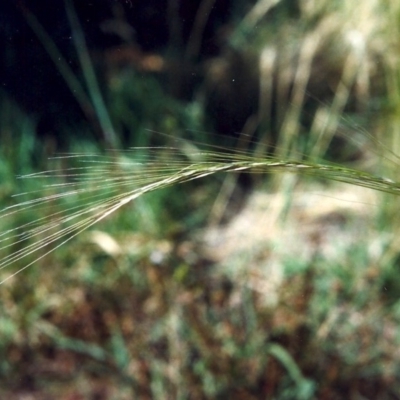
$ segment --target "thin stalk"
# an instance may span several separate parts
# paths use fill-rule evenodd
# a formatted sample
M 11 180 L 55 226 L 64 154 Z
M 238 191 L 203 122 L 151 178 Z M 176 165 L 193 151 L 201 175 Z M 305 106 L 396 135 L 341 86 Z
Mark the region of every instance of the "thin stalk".
M 74 40 L 82 70 L 86 81 L 88 90 L 104 135 L 107 143 L 113 147 L 117 147 L 119 142 L 117 135 L 114 128 L 102 95 L 91 59 L 89 53 L 84 36 L 83 31 L 71 0 L 65 0 L 66 9 L 68 18 L 71 25 L 73 40 Z

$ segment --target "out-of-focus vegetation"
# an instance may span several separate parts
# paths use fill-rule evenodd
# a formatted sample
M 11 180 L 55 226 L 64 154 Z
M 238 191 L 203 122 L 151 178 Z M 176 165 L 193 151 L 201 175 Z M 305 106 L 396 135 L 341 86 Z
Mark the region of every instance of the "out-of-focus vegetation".
M 81 84 L 90 108 L 90 129 L 82 127 L 62 143 L 48 135 L 37 139 L 35 122 L 4 94 L 1 98 L 0 138 L 1 279 L 35 261 L 32 266 L 0 285 L 0 398 L 15 399 L 27 396 L 36 399 L 224 399 L 396 399 L 400 397 L 398 229 L 397 164 L 397 121 L 400 114 L 398 71 L 400 2 L 295 1 L 234 2 L 230 22 L 219 31 L 223 44 L 217 57 L 202 59 L 200 44 L 212 3 L 202 0 L 185 52 L 178 57 L 170 46 L 164 53 L 138 54 L 132 43 L 106 51 L 100 64 L 82 41 L 86 37 L 71 2 L 65 3 L 74 33 L 81 32 L 75 44 L 80 62 L 76 80 L 60 69 L 70 87 Z M 240 162 L 244 153 L 256 161 L 272 155 L 296 172 L 295 163 L 321 165 L 323 158 L 343 163 L 330 178 L 354 178 L 355 187 L 324 181 L 325 169 L 308 176 L 281 173 L 272 177 L 221 174 L 145 193 L 49 254 L 46 246 L 31 254 L 32 245 L 56 238 L 55 245 L 70 237 L 69 225 L 96 215 L 95 202 L 104 206 L 109 199 L 176 173 L 176 163 L 168 163 L 172 145 L 182 152 L 175 157 L 186 160 L 182 165 L 198 165 L 199 141 L 226 149 L 229 143 Z M 35 16 L 24 11 L 35 34 L 55 60 L 58 51 Z M 149 148 L 138 151 L 116 150 L 118 142 L 131 146 L 163 146 L 154 159 Z M 390 184 L 390 195 L 358 187 L 373 186 L 368 174 L 351 175 L 355 169 L 378 177 L 374 187 L 383 191 Z M 196 74 L 191 96 L 182 96 L 182 82 Z M 47 161 L 46 156 L 66 145 L 69 155 Z M 28 201 L 48 196 L 42 205 Z M 37 168 L 49 171 L 46 178 Z M 227 153 L 225 162 L 234 162 Z M 105 143 L 114 148 L 106 152 Z

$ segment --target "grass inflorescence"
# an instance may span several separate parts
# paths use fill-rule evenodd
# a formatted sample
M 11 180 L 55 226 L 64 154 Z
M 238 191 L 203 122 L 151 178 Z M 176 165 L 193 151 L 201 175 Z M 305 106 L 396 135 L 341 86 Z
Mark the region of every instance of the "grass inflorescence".
M 359 170 L 340 165 L 302 160 L 282 160 L 273 156 L 258 157 L 244 152 L 203 145 L 203 149 L 199 148 L 185 154 L 179 147 L 139 148 L 121 152 L 122 157 L 117 155 L 102 155 L 70 154 L 58 156 L 53 160 L 67 162 L 75 161 L 79 166 L 57 170 L 51 170 L 20 176 L 19 179 L 39 180 L 43 186 L 37 192 L 23 193 L 24 198 L 40 194 L 34 199 L 23 200 L 2 210 L 0 217 L 3 221 L 9 218 L 17 218 L 20 214 L 41 215 L 44 210 L 46 215 L 7 230 L 1 234 L 2 250 L 30 241 L 19 250 L 4 257 L 1 261 L 0 268 L 4 269 L 23 259 L 39 254 L 37 258 L 15 272 L 3 278 L 0 284 L 22 271 L 50 252 L 63 245 L 88 228 L 98 223 L 129 203 L 147 193 L 220 173 L 256 173 L 261 174 L 292 173 L 346 183 L 396 195 L 400 192 L 400 183 Z M 21 194 L 16 199 L 22 199 Z
M 52 141 L 34 139 L 35 119 L 29 118 L 10 102 L 1 98 L 0 203 L 0 397 L 152 399 L 278 398 L 283 399 L 350 398 L 397 399 L 400 392 L 399 331 L 400 324 L 398 214 L 398 117 L 399 113 L 398 42 L 399 2 L 292 2 L 262 1 L 240 4 L 247 10 L 224 31 L 220 56 L 207 60 L 200 55 L 202 38 L 215 2 L 202 2 L 186 49 L 145 56 L 130 42 L 103 57 L 98 67 L 72 1 L 65 2 L 79 74 L 37 17 L 22 7 L 27 22 L 76 99 L 99 142 L 82 141 L 84 130 L 76 129 L 80 139 L 66 152 L 47 160 L 46 151 L 53 148 Z M 126 26 L 118 1 L 114 19 L 103 27 Z M 193 94 L 179 92 L 194 77 L 199 86 Z M 214 131 L 228 126 L 235 139 L 214 135 Z M 171 49 L 180 41 L 178 29 L 171 32 Z M 175 100 L 164 90 L 169 87 L 187 100 Z M 177 10 L 170 9 L 171 27 L 177 27 Z M 119 151 L 120 141 L 133 148 Z M 253 113 L 241 122 L 242 110 Z M 182 65 L 173 58 L 185 53 Z

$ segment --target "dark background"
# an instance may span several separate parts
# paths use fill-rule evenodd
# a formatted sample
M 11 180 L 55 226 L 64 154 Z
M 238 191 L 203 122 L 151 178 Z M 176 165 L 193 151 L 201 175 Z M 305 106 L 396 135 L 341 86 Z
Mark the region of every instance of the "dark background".
M 163 89 L 165 95 L 184 101 L 192 101 L 197 89 L 204 83 L 205 65 L 210 58 L 218 56 L 226 49 L 228 36 L 235 20 L 251 6 L 251 1 L 236 2 L 228 0 L 218 0 L 211 2 L 208 6 L 199 1 L 116 1 L 99 0 L 95 1 L 75 1 L 74 6 L 103 94 L 106 98 L 111 75 L 121 73 L 121 67 L 137 71 L 136 81 L 132 80 L 130 85 L 135 85 L 137 80 L 147 80 L 151 74 Z M 84 111 L 63 78 L 57 63 L 52 60 L 46 45 L 39 36 L 37 27 L 31 26 L 33 18 L 67 62 L 72 71 L 85 87 L 84 81 L 71 26 L 63 1 L 16 1 L 6 0 L 1 3 L 0 22 L 0 70 L 2 94 L 10 97 L 36 121 L 36 133 L 39 138 L 55 137 L 62 148 L 68 147 L 68 136 L 88 127 L 97 142 L 108 141 L 97 125 L 96 116 L 89 103 Z M 240 131 L 254 107 L 257 92 L 253 92 L 252 104 L 238 107 L 243 112 L 233 116 L 232 121 L 214 122 L 219 131 Z M 148 55 L 160 56 L 163 65 L 153 70 L 143 62 Z M 204 20 L 199 33 L 194 27 L 195 18 Z M 190 41 L 197 35 L 196 44 Z M 127 142 L 135 142 L 130 138 L 125 138 Z M 131 113 L 140 113 L 133 108 Z M 240 101 L 240 96 L 236 96 L 236 101 Z M 198 10 L 201 4 L 204 11 Z

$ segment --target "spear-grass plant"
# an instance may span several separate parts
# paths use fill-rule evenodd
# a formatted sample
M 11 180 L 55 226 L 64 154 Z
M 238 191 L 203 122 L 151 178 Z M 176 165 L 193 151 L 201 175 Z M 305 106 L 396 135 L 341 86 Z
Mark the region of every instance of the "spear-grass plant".
M 184 147 L 138 148 L 112 155 L 99 156 L 76 153 L 54 157 L 55 161 L 73 161 L 77 166 L 60 170 L 52 170 L 20 176 L 19 179 L 39 180 L 44 182 L 36 198 L 26 200 L 22 197 L 36 193 L 26 193 L 18 195 L 18 202 L 3 209 L 0 216 L 3 221 L 12 218 L 28 220 L 21 215 L 41 215 L 45 212 L 44 216 L 6 230 L 1 235 L 2 251 L 23 244 L 21 248 L 2 258 L 0 267 L 3 272 L 18 261 L 34 258 L 23 267 L 3 278 L 1 284 L 33 264 L 39 259 L 63 245 L 84 231 L 110 216 L 129 203 L 150 192 L 221 173 L 240 173 L 244 172 L 261 174 L 292 173 L 356 185 L 395 195 L 399 195 L 400 183 L 393 180 L 356 169 L 327 162 L 323 163 L 305 159 L 283 159 L 273 156 L 259 157 L 239 151 L 233 152 L 228 149 L 210 145 L 203 145 L 204 149 L 198 148 L 192 142 L 190 151 L 183 151 Z M 397 157 L 388 150 L 390 157 Z M 3 226 L 9 225 L 4 221 Z
M 333 397 L 397 398 L 399 392 L 398 331 L 399 318 L 396 224 L 398 191 L 396 147 L 390 142 L 396 138 L 395 124 L 399 84 L 394 69 L 388 68 L 385 75 L 392 112 L 383 118 L 379 130 L 388 133 L 377 140 L 353 128 L 354 140 L 362 138 L 361 153 L 370 155 L 365 165 L 326 162 L 323 157 L 333 136 L 350 125 L 343 116 L 344 106 L 350 95 L 349 86 L 366 96 L 365 62 L 391 47 L 378 45 L 380 36 L 361 22 L 372 21 L 371 2 L 363 2 L 368 18 L 355 20 L 373 52 L 365 51 L 360 62 L 354 42 L 337 53 L 343 62 L 332 63 L 342 78 L 332 102 L 319 102 L 316 113 L 303 112 L 307 83 L 312 77 L 311 62 L 332 38 L 331 34 L 339 27 L 339 37 L 345 37 L 353 18 L 345 25 L 337 15 L 355 15 L 355 11 L 336 6 L 336 18 L 325 19 L 323 2 L 318 2 L 318 13 L 304 2 L 304 12 L 316 23 L 295 28 L 307 30 L 296 69 L 287 59 L 288 49 L 278 59 L 275 45 L 263 50 L 261 60 L 261 90 L 259 126 L 269 133 L 269 119 L 271 65 L 282 72 L 277 91 L 279 138 L 275 155 L 266 154 L 268 134 L 248 148 L 247 135 L 236 149 L 169 138 L 160 146 L 108 152 L 73 152 L 55 157 L 47 171 L 31 173 L 25 167 L 21 176 L 0 193 L 6 206 L 1 210 L 1 276 L 0 353 L 0 397 L 10 398 L 21 389 L 49 397 L 88 397 L 94 394 L 117 398 L 260 398 L 305 399 Z M 372 205 L 359 219 L 350 220 L 355 226 L 349 237 L 340 235 L 346 217 L 336 210 L 327 216 L 339 221 L 326 240 L 332 245 L 324 254 L 319 231 L 329 230 L 322 220 L 316 232 L 295 231 L 295 225 L 284 225 L 280 232 L 269 225 L 263 231 L 256 228 L 265 221 L 259 218 L 249 229 L 240 231 L 240 242 L 249 237 L 254 245 L 245 253 L 238 251 L 222 260 L 177 229 L 168 230 L 171 223 L 188 218 L 185 203 L 192 202 L 205 213 L 217 209 L 206 202 L 224 176 L 236 176 L 241 173 L 274 174 L 263 202 L 287 203 L 286 214 L 299 186 L 297 176 L 305 182 L 331 181 L 368 188 L 388 196 L 377 211 L 378 228 L 372 233 L 368 221 L 375 218 Z M 267 1 L 249 14 L 243 31 L 246 36 L 270 8 Z M 4 159 L 16 160 L 10 149 L 30 148 L 29 134 L 22 146 L 5 146 L 1 149 Z M 289 251 L 296 242 L 312 249 L 310 257 L 304 259 Z M 309 140 L 302 136 L 301 115 L 312 118 Z M 260 244 L 250 234 L 267 235 L 269 239 Z M 173 206 L 184 211 L 183 215 L 167 216 Z M 279 237 L 293 228 L 291 240 Z M 330 197 L 329 184 L 322 187 Z M 2 175 L 12 182 L 5 168 Z M 223 185 L 221 200 L 228 185 Z M 63 396 L 59 389 L 65 382 Z

